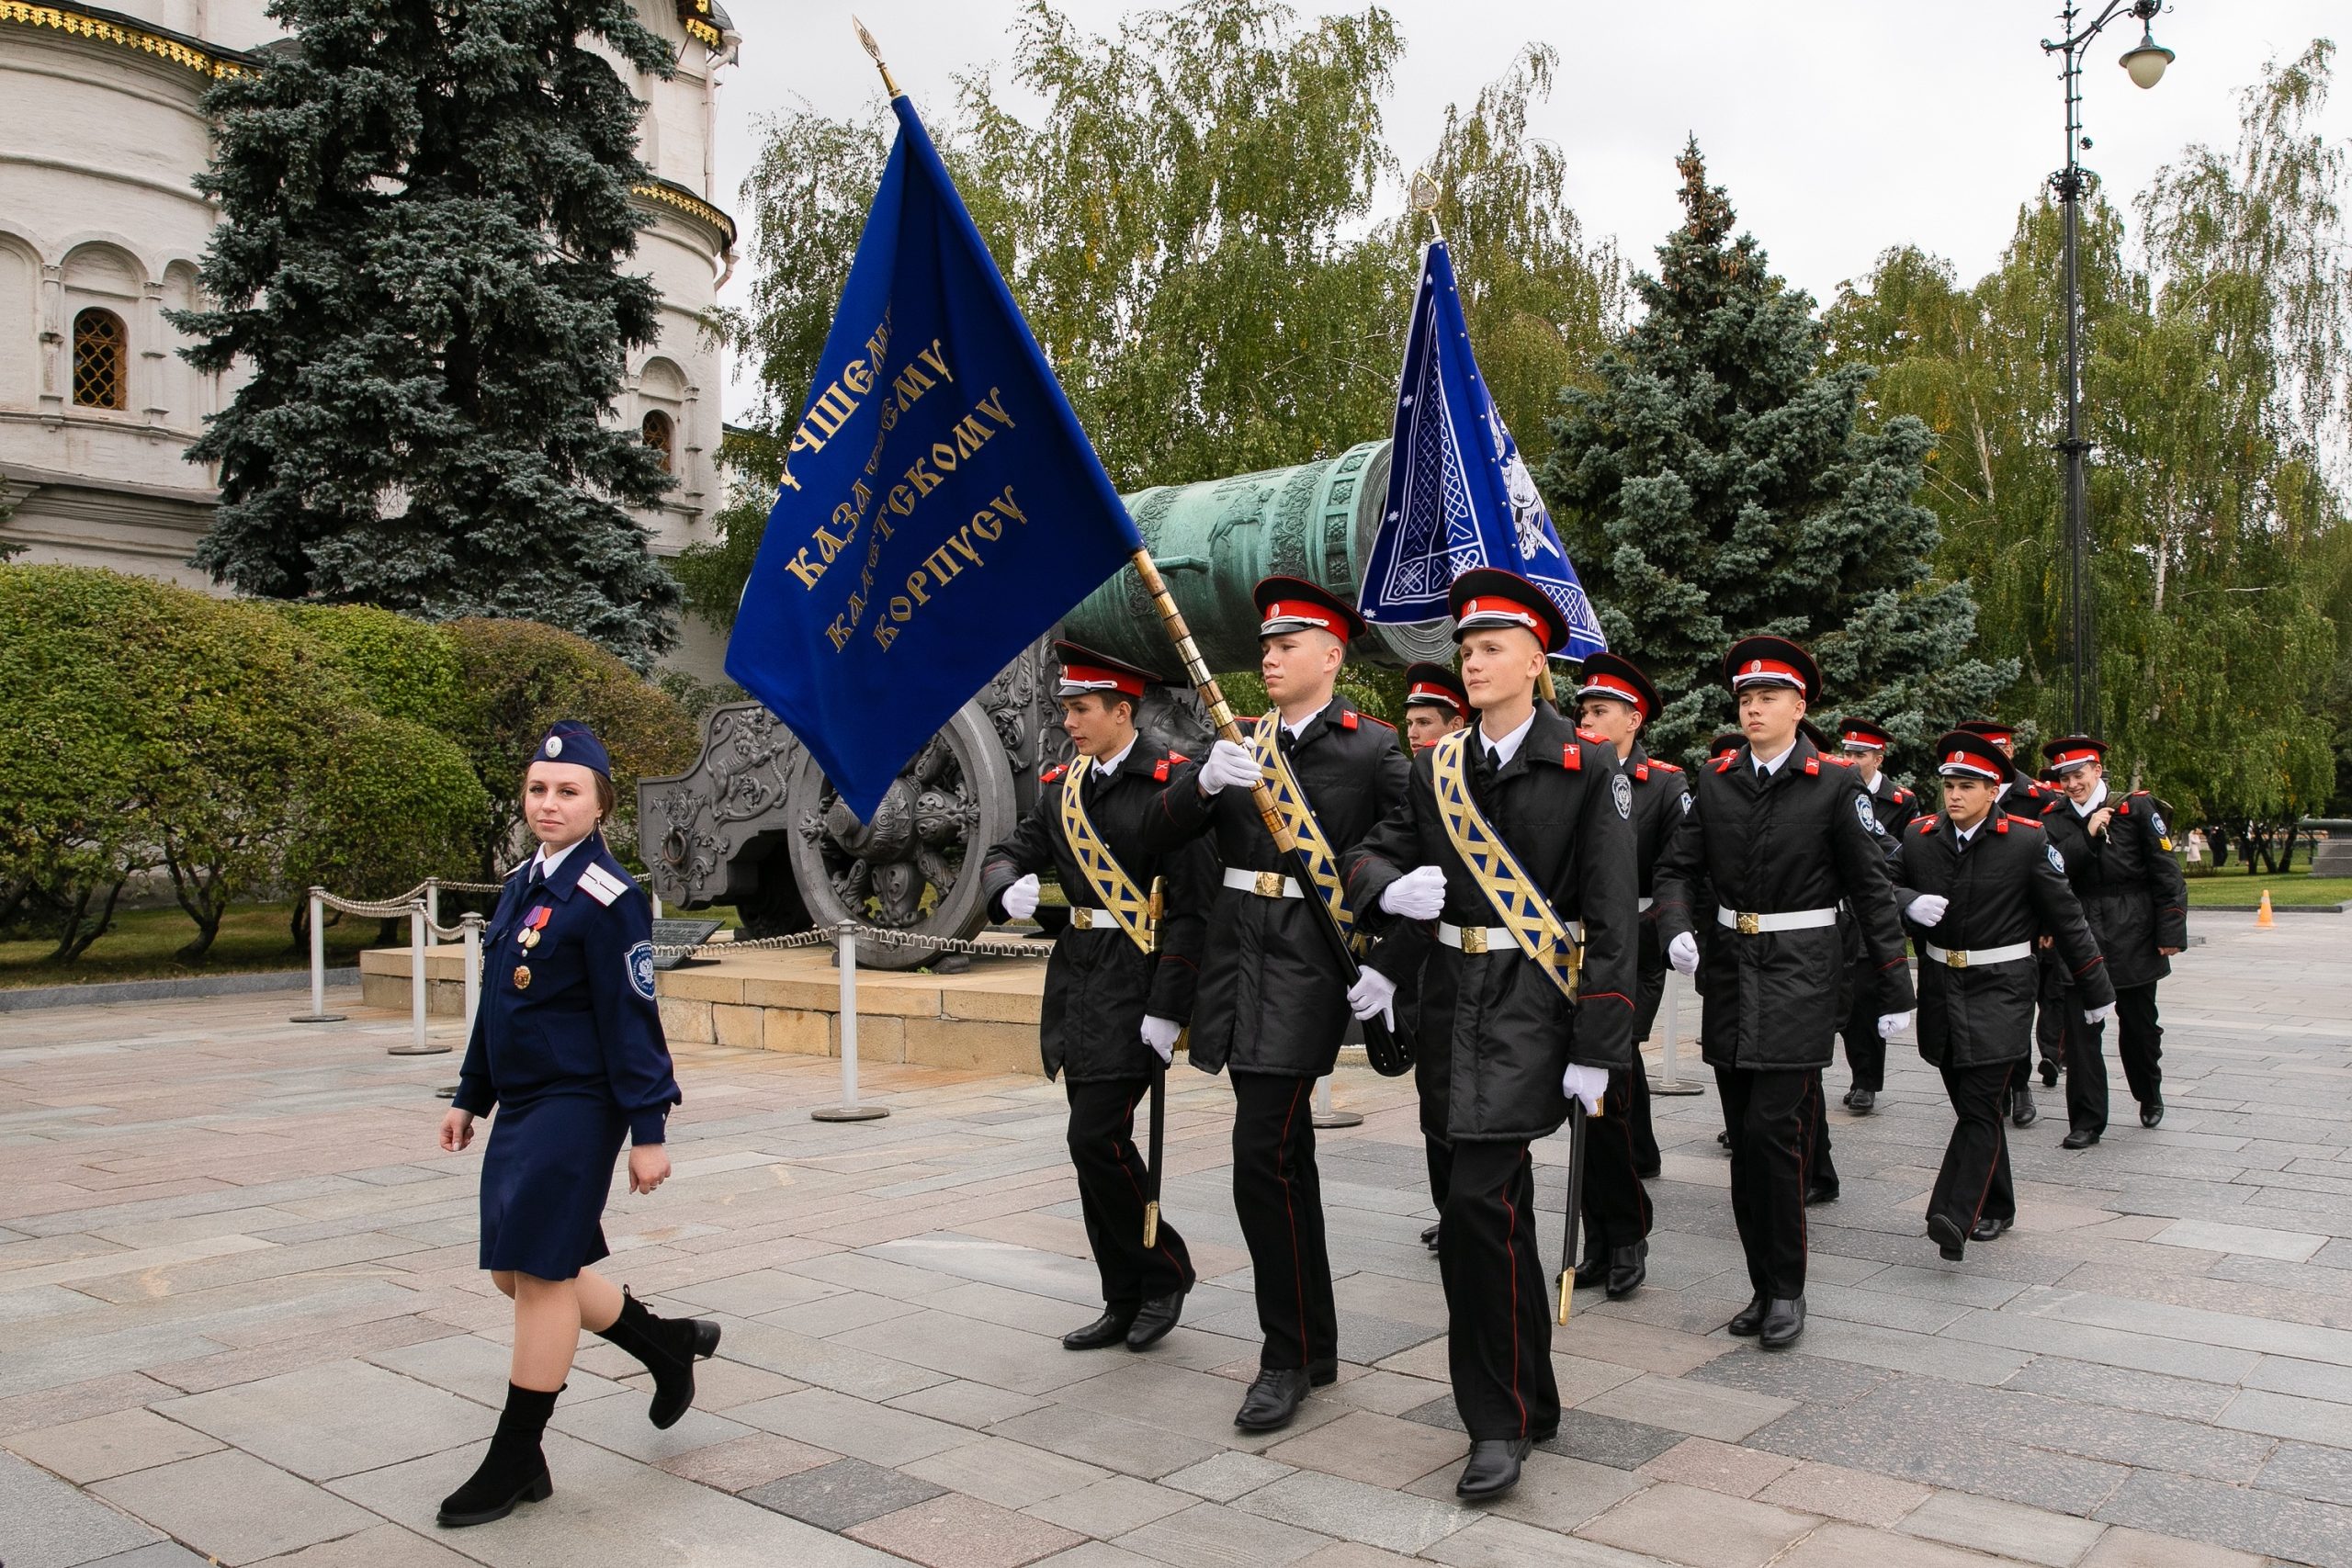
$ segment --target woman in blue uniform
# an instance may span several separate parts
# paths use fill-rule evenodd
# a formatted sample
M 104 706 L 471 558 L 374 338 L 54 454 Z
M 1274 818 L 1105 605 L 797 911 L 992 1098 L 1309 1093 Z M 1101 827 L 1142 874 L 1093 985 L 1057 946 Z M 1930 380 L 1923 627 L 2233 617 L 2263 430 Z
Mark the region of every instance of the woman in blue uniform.
M 475 1118 L 497 1111 L 481 1177 L 481 1264 L 515 1304 L 514 1343 L 507 1399 L 485 1460 L 438 1511 L 444 1528 L 487 1523 L 552 1492 L 540 1442 L 584 1326 L 641 1360 L 654 1376 L 650 1419 L 663 1428 L 680 1419 L 694 1397 L 694 1359 L 715 1352 L 720 1327 L 710 1320 L 662 1320 L 587 1266 L 608 1255 L 600 1222 L 616 1156 L 628 1138 L 629 1191 L 651 1193 L 671 1173 L 663 1145 L 667 1111 L 681 1100 L 656 1008 L 649 899 L 611 855 L 598 829 L 616 802 L 607 753 L 583 723 L 561 721 L 542 740 L 524 779 L 525 815 L 540 848 L 511 874 L 484 935 L 483 992 L 453 1103 L 441 1127 L 441 1147 L 456 1153 L 471 1144 Z

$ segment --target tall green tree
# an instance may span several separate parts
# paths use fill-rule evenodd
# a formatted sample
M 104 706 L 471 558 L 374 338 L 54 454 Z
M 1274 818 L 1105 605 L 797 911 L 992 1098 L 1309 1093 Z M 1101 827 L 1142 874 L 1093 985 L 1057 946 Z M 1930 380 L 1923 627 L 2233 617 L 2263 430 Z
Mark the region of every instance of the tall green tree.
M 1906 743 L 1983 705 L 2015 676 L 2014 668 L 1971 656 L 1977 609 L 1964 584 L 1933 578 L 1937 517 L 1914 500 L 1932 436 L 1919 420 L 1900 417 L 1872 430 L 1860 418 L 1870 367 L 1822 366 L 1825 335 L 1808 296 L 1775 277 L 1753 235 L 1735 235 L 1736 214 L 1724 189 L 1709 183 L 1694 140 L 1679 158 L 1684 222 L 1658 250 L 1659 272 L 1633 281 L 1645 315 L 1598 365 L 1599 390 L 1568 389 L 1552 432 L 1555 447 L 1540 478 L 1614 646 L 1643 662 L 1668 698 L 1649 742 L 1663 756 L 1688 755 L 1724 712 L 1718 661 L 1731 638 L 1754 632 L 1788 636 L 1808 644 L 1822 664 L 1832 705 L 1877 714 Z
M 601 48 L 644 72 L 668 75 L 670 52 L 623 0 L 274 0 L 270 13 L 292 37 L 257 70 L 221 79 L 205 102 L 218 127 L 212 165 L 197 184 L 222 210 L 201 270 L 215 308 L 175 315 L 198 368 L 247 378 L 189 456 L 219 466 L 222 501 L 194 562 L 243 592 L 278 598 L 368 604 L 436 618 L 480 615 L 535 618 L 578 631 L 643 667 L 673 640 L 677 590 L 625 507 L 650 505 L 668 486 L 657 454 L 606 420 L 628 350 L 655 341 L 658 295 L 650 278 L 624 271 L 640 225 L 629 192 L 647 175 L 635 152 L 639 106 Z

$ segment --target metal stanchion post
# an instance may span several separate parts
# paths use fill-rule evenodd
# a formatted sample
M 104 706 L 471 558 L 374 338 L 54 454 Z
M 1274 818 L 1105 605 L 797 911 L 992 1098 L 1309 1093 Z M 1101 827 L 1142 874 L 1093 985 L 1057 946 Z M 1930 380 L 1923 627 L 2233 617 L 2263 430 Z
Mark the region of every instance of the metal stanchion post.
M 483 916 L 469 911 L 461 918 L 464 1012 L 464 1032 L 469 1041 L 479 1008 L 481 978 L 481 946 L 484 925 Z
M 1317 1081 L 1311 1114 L 1311 1124 L 1317 1129 L 1347 1128 L 1362 1124 L 1363 1118 L 1359 1112 L 1339 1111 L 1332 1107 L 1332 1075 L 1327 1074 Z
M 289 1021 L 313 1023 L 345 1021 L 346 1015 L 325 1010 L 325 989 L 322 888 L 315 887 L 309 889 L 309 934 L 311 963 L 311 1006 L 308 1013 L 291 1016 Z
M 423 900 L 410 907 L 413 1028 L 411 1043 L 389 1048 L 388 1055 L 418 1055 L 447 1053 L 451 1048 L 447 1043 L 433 1044 L 427 1038 L 428 976 L 426 972 L 427 955 L 427 919 Z
M 821 1107 L 811 1111 L 812 1119 L 823 1122 L 854 1122 L 876 1120 L 888 1115 L 887 1108 L 858 1103 L 856 1029 L 856 966 L 854 921 L 843 920 L 837 928 L 840 998 L 839 1023 L 842 1089 L 842 1103 L 834 1107 Z
M 440 927 L 439 909 L 440 883 L 437 877 L 428 877 L 424 886 L 426 913 L 426 918 L 431 926 Z
M 1703 1094 L 1703 1087 L 1696 1081 L 1685 1082 L 1679 1077 L 1679 976 L 1670 968 L 1665 977 L 1662 1010 L 1665 1032 L 1664 1055 L 1662 1076 L 1651 1079 L 1651 1091 L 1656 1095 L 1691 1096 Z

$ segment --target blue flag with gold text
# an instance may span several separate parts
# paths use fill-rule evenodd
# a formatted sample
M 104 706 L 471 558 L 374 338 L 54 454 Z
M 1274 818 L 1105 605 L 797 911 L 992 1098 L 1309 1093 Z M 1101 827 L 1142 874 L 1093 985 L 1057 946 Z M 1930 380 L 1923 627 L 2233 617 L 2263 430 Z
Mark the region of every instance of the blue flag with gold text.
M 801 417 L 789 437 L 785 471 L 735 623 L 725 670 L 793 730 L 858 818 L 869 821 L 901 767 L 1000 670 L 1126 561 L 1142 542 L 911 106 L 902 95 L 891 103 L 900 123 Z
M 1555 657 L 1578 660 L 1607 647 L 1600 626 L 1527 468 L 1479 372 L 1470 343 L 1447 247 L 1442 239 L 1429 247 L 1410 321 L 1395 419 L 1388 492 L 1381 525 L 1363 573 L 1359 610 L 1369 622 L 1406 625 L 1445 617 L 1451 583 L 1462 571 L 1485 566 L 1509 570 L 1533 581 L 1558 605 L 1570 628 L 1569 644 Z

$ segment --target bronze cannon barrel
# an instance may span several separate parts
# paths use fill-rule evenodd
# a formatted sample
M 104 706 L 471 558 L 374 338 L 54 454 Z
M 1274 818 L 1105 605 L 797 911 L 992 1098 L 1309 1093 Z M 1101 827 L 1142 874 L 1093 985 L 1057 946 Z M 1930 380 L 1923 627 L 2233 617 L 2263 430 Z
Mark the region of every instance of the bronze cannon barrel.
M 1254 670 L 1260 658 L 1251 587 L 1264 576 L 1281 574 L 1307 578 L 1353 604 L 1378 529 L 1388 480 L 1390 441 L 1359 443 L 1330 459 L 1187 485 L 1154 487 L 1123 497 L 1212 670 Z M 1062 636 L 1181 682 L 1183 671 L 1135 570 L 1129 566 L 1098 589 L 1063 620 Z M 1451 654 L 1450 640 L 1442 623 L 1434 626 L 1381 626 L 1351 650 L 1351 657 L 1391 666 Z

